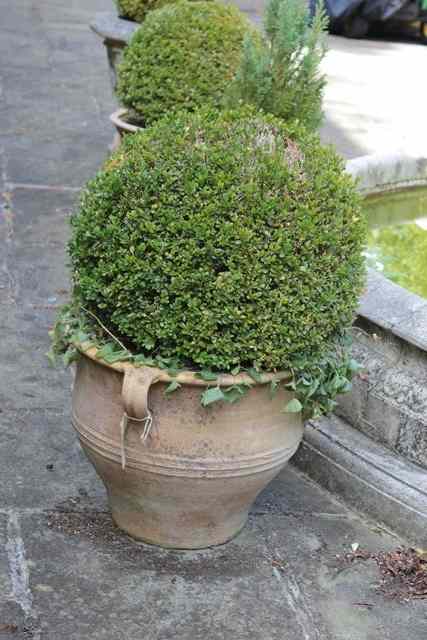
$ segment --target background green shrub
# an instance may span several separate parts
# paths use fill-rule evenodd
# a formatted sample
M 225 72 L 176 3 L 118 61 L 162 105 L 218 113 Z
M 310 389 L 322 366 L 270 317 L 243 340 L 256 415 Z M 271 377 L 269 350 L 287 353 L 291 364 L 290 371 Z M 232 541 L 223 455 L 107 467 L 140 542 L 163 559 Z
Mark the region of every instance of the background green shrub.
M 160 8 L 177 0 L 116 0 L 118 11 L 120 16 L 138 22 L 143 22 L 148 12 L 152 10 Z
M 128 109 L 131 120 L 147 126 L 163 115 L 181 110 L 193 111 L 203 105 L 219 106 L 223 101 L 226 88 L 234 76 L 240 60 L 244 35 L 253 28 L 243 14 L 236 7 L 209 2 L 180 2 L 150 13 L 125 50 L 122 64 L 119 66 L 117 94 L 123 105 Z
M 297 121 L 309 129 L 315 130 L 320 126 L 322 119 L 322 103 L 325 78 L 320 71 L 320 64 L 326 52 L 326 37 L 328 20 L 322 4 L 318 3 L 313 20 L 310 19 L 308 4 L 299 0 L 268 0 L 265 10 L 264 21 L 264 35 L 262 39 L 249 33 L 245 38 L 241 63 L 229 91 L 229 106 L 243 102 L 288 121 Z
M 352 179 L 344 173 L 342 161 L 332 149 L 322 146 L 316 136 L 291 129 L 279 120 L 246 110 L 241 112 L 182 114 L 176 119 L 164 119 L 157 125 L 130 137 L 85 190 L 79 212 L 73 219 L 73 235 L 70 246 L 73 270 L 75 302 L 95 313 L 107 327 L 134 351 L 175 359 L 186 365 L 230 371 L 237 365 L 269 370 L 289 368 L 303 357 L 307 368 L 351 322 L 363 282 L 364 268 L 361 253 L 366 229 Z

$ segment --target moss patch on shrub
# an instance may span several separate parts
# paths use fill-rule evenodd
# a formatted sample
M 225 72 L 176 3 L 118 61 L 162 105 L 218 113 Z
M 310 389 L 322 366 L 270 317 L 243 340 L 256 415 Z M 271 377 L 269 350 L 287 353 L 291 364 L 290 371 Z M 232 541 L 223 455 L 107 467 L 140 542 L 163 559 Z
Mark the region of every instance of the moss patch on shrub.
M 224 99 L 224 92 L 232 79 L 240 62 L 244 35 L 253 29 L 246 17 L 235 7 L 214 2 L 179 2 L 150 13 L 125 50 L 123 60 L 118 70 L 118 81 L 117 94 L 123 105 L 128 108 L 131 120 L 143 125 L 150 125 L 162 116 L 179 110 L 194 111 L 202 105 L 220 106 Z
M 161 120 L 156 126 L 129 137 L 84 191 L 79 212 L 72 218 L 73 236 L 70 244 L 76 305 L 89 309 L 134 352 L 175 359 L 186 365 L 229 372 L 237 365 L 269 371 L 292 368 L 302 359 L 309 366 L 351 322 L 364 279 L 364 263 L 361 253 L 366 230 L 353 180 L 344 171 L 343 162 L 332 149 L 321 145 L 317 136 L 293 129 L 276 119 L 247 110 L 217 114 L 208 111 Z

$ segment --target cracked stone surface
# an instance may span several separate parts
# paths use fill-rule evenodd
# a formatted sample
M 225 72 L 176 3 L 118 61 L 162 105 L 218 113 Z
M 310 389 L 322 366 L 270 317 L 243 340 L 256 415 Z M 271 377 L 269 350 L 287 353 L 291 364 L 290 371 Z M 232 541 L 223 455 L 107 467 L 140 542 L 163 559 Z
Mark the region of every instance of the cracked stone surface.
M 372 565 L 343 562 L 353 542 L 368 550 L 392 549 L 402 541 L 342 505 L 290 466 L 258 499 L 244 532 L 228 545 L 195 553 L 166 551 L 135 542 L 117 530 L 110 520 L 104 489 L 80 449 L 70 426 L 69 408 L 71 373 L 50 368 L 47 362 L 48 332 L 58 306 L 67 299 L 68 283 L 65 247 L 68 235 L 68 220 L 83 182 L 96 171 L 105 156 L 113 133 L 107 116 L 113 109 L 105 51 L 87 26 L 97 11 L 112 10 L 109 0 L 54 0 L 37 3 L 28 0 L 0 1 L 4 21 L 0 49 L 2 63 L 0 84 L 0 501 L 0 640 L 84 640 L 168 640 L 228 639 L 247 640 L 424 640 L 427 635 L 426 607 L 421 601 L 402 604 L 386 600 L 376 588 L 380 577 Z M 246 3 L 247 12 L 257 13 L 260 5 Z M 343 128 L 337 142 L 350 139 Z M 357 154 L 358 145 L 346 146 Z

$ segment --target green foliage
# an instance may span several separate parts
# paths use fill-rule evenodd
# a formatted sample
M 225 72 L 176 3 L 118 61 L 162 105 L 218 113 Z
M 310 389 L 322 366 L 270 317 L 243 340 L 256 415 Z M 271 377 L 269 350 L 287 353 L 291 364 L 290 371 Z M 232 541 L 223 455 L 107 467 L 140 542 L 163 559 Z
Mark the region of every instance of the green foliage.
M 143 22 L 148 12 L 165 6 L 174 2 L 176 0 L 116 0 L 118 11 L 120 16 L 138 22 Z
M 242 102 L 253 105 L 267 113 L 271 113 L 287 121 L 295 120 L 312 130 L 316 130 L 322 121 L 322 100 L 325 78 L 320 72 L 319 67 L 326 50 L 325 38 L 327 26 L 327 18 L 322 5 L 318 3 L 314 19 L 310 22 L 308 5 L 300 0 L 268 0 L 264 18 L 265 36 L 262 41 L 251 34 L 246 35 L 243 48 L 243 53 L 240 66 L 229 92 L 229 102 L 231 106 Z
M 227 372 L 246 370 L 256 379 L 256 372 L 280 370 L 304 371 L 320 361 L 336 337 L 351 323 L 364 278 L 362 250 L 366 229 L 353 181 L 344 171 L 343 162 L 332 149 L 322 146 L 316 136 L 248 109 L 236 112 L 199 112 L 162 120 L 155 126 L 127 138 L 117 153 L 88 185 L 82 197 L 80 211 L 72 218 L 73 234 L 70 244 L 76 307 L 90 310 L 136 357 L 165 362 L 168 366 Z
M 123 105 L 129 110 L 129 120 L 141 125 L 149 125 L 164 115 L 183 110 L 192 112 L 202 105 L 220 106 L 224 99 L 224 92 L 234 76 L 240 61 L 244 36 L 253 29 L 244 15 L 235 7 L 214 2 L 180 2 L 150 13 L 125 50 L 122 63 L 119 67 L 117 94 Z
M 297 412 L 302 409 L 307 417 L 317 417 L 323 414 L 330 414 L 336 406 L 335 398 L 340 394 L 346 393 L 351 390 L 351 381 L 354 375 L 360 371 L 361 367 L 351 356 L 350 348 L 351 342 L 350 335 L 345 333 L 331 345 L 329 350 L 318 360 L 314 362 L 304 356 L 296 360 L 292 369 L 292 380 L 284 386 L 294 392 L 296 397 L 285 407 L 285 411 Z
M 359 371 L 360 367 L 350 356 L 349 343 L 343 339 L 334 344 L 330 352 L 318 362 L 311 362 L 304 359 L 300 360 L 290 373 L 290 379 L 283 382 L 273 379 L 270 384 L 270 394 L 273 398 L 281 384 L 296 395 L 284 408 L 284 412 L 296 413 L 302 411 L 305 418 L 316 417 L 324 413 L 330 413 L 336 405 L 335 397 L 350 390 L 352 377 Z M 90 347 L 96 347 L 97 358 L 109 364 L 117 362 L 129 361 L 136 366 L 151 366 L 165 369 L 171 375 L 177 375 L 180 371 L 176 360 L 159 357 L 148 357 L 143 354 L 133 354 L 99 325 L 94 324 L 86 311 L 73 305 L 65 305 L 59 314 L 53 329 L 50 333 L 52 344 L 48 357 L 53 365 L 60 359 L 66 367 L 78 358 L 79 351 L 84 351 Z M 252 386 L 247 383 L 239 383 L 228 387 L 208 386 L 201 394 L 201 404 L 206 407 L 219 401 L 233 403 L 241 399 Z M 195 374 L 200 378 L 212 383 L 218 379 L 217 373 L 206 369 Z M 172 380 L 164 391 L 166 396 L 181 388 L 181 384 L 176 380 Z M 257 372 L 255 382 L 261 382 L 261 375 Z M 238 371 L 234 371 L 232 375 L 237 375 Z

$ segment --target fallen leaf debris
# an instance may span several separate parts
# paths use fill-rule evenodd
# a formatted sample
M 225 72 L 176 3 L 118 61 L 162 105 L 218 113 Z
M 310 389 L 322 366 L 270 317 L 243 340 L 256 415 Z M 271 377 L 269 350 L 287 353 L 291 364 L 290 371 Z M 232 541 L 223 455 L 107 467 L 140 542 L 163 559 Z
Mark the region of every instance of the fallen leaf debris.
M 414 598 L 427 598 L 427 554 L 423 551 L 412 548 L 399 547 L 393 551 L 373 553 L 358 548 L 345 556 L 348 562 L 352 562 L 356 560 L 366 560 L 371 559 L 375 561 L 379 569 L 381 576 L 381 582 L 378 589 L 388 597 L 400 600 L 408 600 Z

